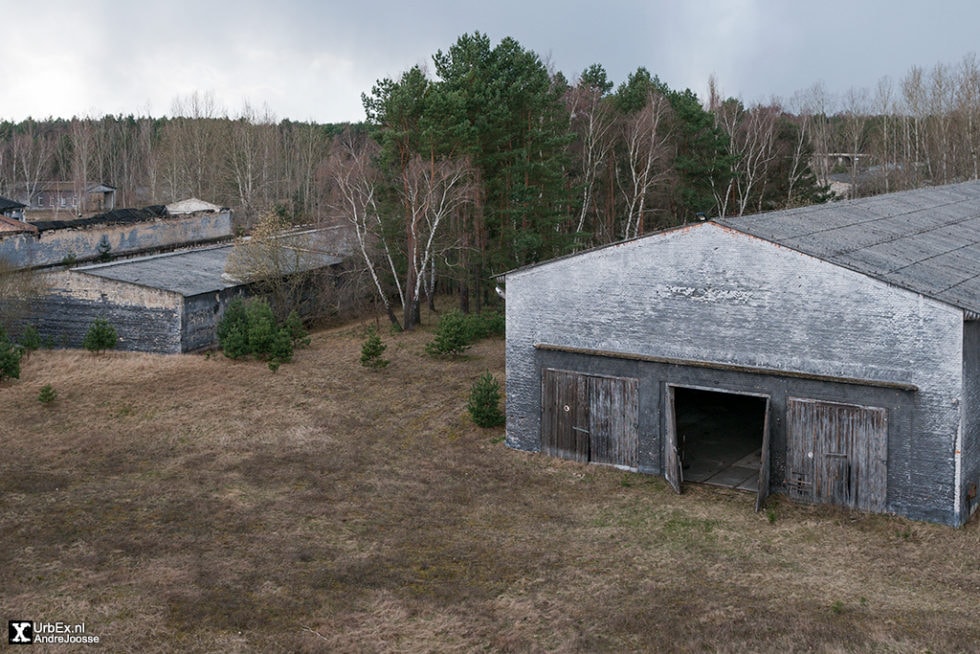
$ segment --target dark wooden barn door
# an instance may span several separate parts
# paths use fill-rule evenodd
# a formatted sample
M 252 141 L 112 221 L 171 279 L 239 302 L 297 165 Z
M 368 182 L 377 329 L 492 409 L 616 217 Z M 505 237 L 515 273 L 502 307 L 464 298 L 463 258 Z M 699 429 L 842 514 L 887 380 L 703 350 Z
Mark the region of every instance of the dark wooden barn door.
M 589 460 L 589 404 L 587 396 L 588 384 L 583 382 L 583 376 L 572 372 L 548 369 L 543 373 L 541 443 L 543 452 L 553 456 L 585 462 Z
M 871 511 L 885 510 L 887 486 L 887 410 L 883 408 L 801 399 L 789 398 L 787 406 L 787 472 L 790 495 L 807 501 L 829 503 Z
M 638 384 L 637 379 L 589 375 L 561 370 L 545 369 L 542 380 L 542 415 L 541 438 L 542 451 L 547 454 L 578 461 L 602 463 L 634 468 L 638 466 Z
M 675 390 L 673 386 L 667 385 L 666 390 L 665 412 L 666 428 L 666 437 L 664 441 L 663 464 L 664 475 L 665 479 L 675 492 L 680 493 L 683 479 L 682 464 L 679 449 L 676 423 Z
M 769 416 L 770 402 L 767 396 L 765 404 L 765 411 L 763 429 L 763 437 L 761 451 L 761 462 L 759 475 L 757 496 L 755 508 L 757 512 L 761 510 L 769 494 L 770 484 L 770 467 L 771 463 L 770 450 L 770 433 Z

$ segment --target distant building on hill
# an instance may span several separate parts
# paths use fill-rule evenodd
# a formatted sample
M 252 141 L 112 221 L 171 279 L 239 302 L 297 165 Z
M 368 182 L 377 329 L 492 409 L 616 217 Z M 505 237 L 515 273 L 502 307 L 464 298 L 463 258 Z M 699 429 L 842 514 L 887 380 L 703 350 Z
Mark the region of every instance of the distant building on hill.
M 33 185 L 21 184 L 15 190 L 14 195 L 16 200 L 24 205 L 28 218 L 45 218 L 54 214 L 73 214 L 77 216 L 115 210 L 116 188 L 100 182 L 47 181 Z

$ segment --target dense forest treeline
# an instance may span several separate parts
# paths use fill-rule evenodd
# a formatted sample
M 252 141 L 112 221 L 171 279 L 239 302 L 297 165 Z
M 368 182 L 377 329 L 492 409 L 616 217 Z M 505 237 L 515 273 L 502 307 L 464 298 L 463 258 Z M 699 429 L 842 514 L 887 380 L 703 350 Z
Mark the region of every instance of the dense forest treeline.
M 850 182 L 850 194 L 869 194 L 980 177 L 980 67 L 972 54 L 955 65 L 939 64 L 928 71 L 914 67 L 898 84 L 884 77 L 873 90 L 854 89 L 834 99 L 819 84 L 786 101 L 748 106 L 723 94 L 711 79 L 707 98 L 669 87 L 642 66 L 617 85 L 597 63 L 572 80 L 549 70 L 542 58 L 508 37 L 494 45 L 485 34 L 464 34 L 446 50 L 434 53 L 431 71 L 417 65 L 396 78 L 382 79 L 363 98 L 366 121 L 351 125 L 327 125 L 281 120 L 247 105 L 231 116 L 206 93 L 177 99 L 168 118 L 105 116 L 0 123 L 0 196 L 19 197 L 36 193 L 45 181 L 98 181 L 117 187 L 117 206 L 144 206 L 195 197 L 232 207 L 244 227 L 273 212 L 295 223 L 346 222 L 354 226 L 367 271 L 392 320 L 410 328 L 417 320 L 420 303 L 439 287 L 457 293 L 465 310 L 493 301 L 492 276 L 515 267 L 701 218 L 742 214 L 826 201 L 831 180 Z

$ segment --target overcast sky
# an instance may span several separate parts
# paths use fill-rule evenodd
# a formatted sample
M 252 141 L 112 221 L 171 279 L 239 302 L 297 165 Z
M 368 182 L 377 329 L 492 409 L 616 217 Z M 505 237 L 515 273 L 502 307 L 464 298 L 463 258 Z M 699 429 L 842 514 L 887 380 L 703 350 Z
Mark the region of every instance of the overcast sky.
M 980 49 L 980 3 L 975 0 L 937 0 L 913 3 L 907 0 L 605 0 L 601 2 L 517 0 L 360 0 L 189 0 L 142 2 L 135 0 L 0 0 L 5 27 L 0 65 L 3 88 L 0 119 L 115 115 L 170 116 L 175 100 L 196 93 L 211 95 L 222 114 L 239 115 L 246 103 L 261 113 L 267 110 L 278 119 L 326 122 L 357 121 L 364 119 L 360 98 L 378 78 L 395 77 L 415 64 L 430 65 L 433 53 L 448 49 L 461 34 L 481 31 L 495 43 L 509 35 L 572 80 L 591 63 L 601 63 L 617 85 L 641 65 L 675 89 L 689 88 L 705 99 L 709 75 L 714 74 L 724 95 L 739 97 L 748 103 L 791 96 L 820 82 L 830 94 L 842 96 L 851 88 L 873 91 L 882 77 L 889 76 L 897 85 L 913 65 L 928 71 L 940 63 L 955 66 Z

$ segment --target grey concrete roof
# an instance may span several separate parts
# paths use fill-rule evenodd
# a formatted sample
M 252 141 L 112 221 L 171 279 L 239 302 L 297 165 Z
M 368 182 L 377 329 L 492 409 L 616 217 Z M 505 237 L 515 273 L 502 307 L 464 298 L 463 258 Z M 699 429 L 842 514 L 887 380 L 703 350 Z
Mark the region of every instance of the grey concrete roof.
M 109 263 L 75 268 L 78 272 L 161 290 L 174 292 L 186 297 L 217 291 L 243 283 L 225 275 L 225 265 L 234 245 L 219 246 L 141 257 Z M 315 258 L 306 260 L 307 269 L 334 265 L 344 260 L 340 257 L 318 252 Z
M 825 260 L 963 309 L 975 316 L 980 313 L 980 180 L 945 186 L 932 187 L 865 198 L 734 218 L 718 219 L 718 223 L 737 230 Z

